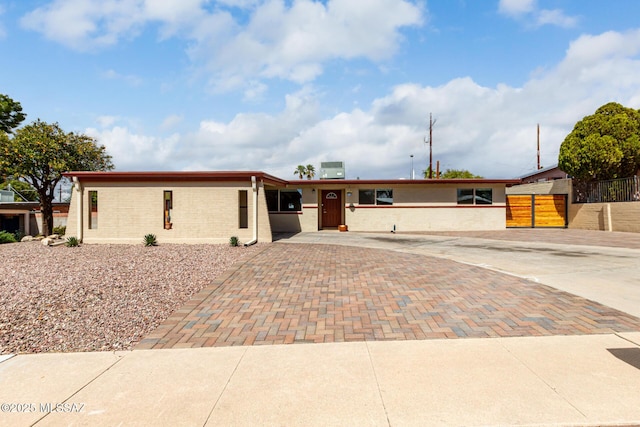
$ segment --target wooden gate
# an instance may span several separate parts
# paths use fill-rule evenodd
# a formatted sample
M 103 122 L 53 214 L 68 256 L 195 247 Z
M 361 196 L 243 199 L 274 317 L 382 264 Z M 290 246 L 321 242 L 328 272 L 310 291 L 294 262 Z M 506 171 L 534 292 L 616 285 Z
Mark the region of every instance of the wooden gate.
M 554 227 L 567 228 L 567 194 L 555 195 L 534 195 L 507 195 L 506 199 L 507 203 L 506 212 L 506 226 L 510 228 L 522 227 L 533 228 Z

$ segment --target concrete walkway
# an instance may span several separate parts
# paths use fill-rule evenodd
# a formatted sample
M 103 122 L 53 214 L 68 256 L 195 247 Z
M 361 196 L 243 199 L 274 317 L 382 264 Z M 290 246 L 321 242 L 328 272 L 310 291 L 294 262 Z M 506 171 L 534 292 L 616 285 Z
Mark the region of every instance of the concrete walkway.
M 20 355 L 0 361 L 0 426 L 117 425 L 203 426 L 252 425 L 418 425 L 640 425 L 640 330 L 635 328 L 639 319 L 610 310 L 601 317 L 597 311 L 584 316 L 585 300 L 551 289 L 544 295 L 568 317 L 555 320 L 559 326 L 575 314 L 573 323 L 619 325 L 596 334 L 450 339 L 379 341 L 364 339 L 355 342 L 151 350 L 140 349 L 129 352 Z M 615 247 L 597 240 L 612 238 L 602 233 L 597 235 L 565 233 L 563 242 L 552 242 L 541 233 L 528 233 L 515 242 L 507 230 L 502 237 L 439 235 L 420 236 L 347 233 L 310 233 L 279 241 L 278 247 L 297 242 L 386 249 L 389 262 L 406 253 L 411 257 L 435 256 L 483 266 L 487 269 L 470 268 L 490 280 L 510 282 L 498 271 L 560 288 L 574 286 L 581 293 L 593 296 L 592 308 L 610 299 L 628 314 L 636 314 L 633 303 L 627 307 L 624 300 L 637 298 L 639 249 Z M 446 262 L 447 269 L 466 270 L 469 266 Z M 239 273 L 248 274 L 253 265 L 247 264 Z M 587 235 L 586 243 L 571 237 Z M 194 311 L 187 306 L 183 318 Z M 572 283 L 573 272 L 580 277 Z M 508 300 L 499 305 L 509 307 Z

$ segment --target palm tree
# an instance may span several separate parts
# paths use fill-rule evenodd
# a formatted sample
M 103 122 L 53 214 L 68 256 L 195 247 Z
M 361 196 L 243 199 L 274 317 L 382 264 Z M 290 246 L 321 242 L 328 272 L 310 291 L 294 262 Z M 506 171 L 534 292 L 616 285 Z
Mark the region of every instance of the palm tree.
M 298 175 L 300 180 L 301 179 L 304 178 L 303 177 L 307 172 L 306 168 L 302 165 L 298 165 L 295 171 L 294 170 L 294 175 Z
M 314 178 L 315 174 L 315 169 L 313 165 L 309 164 L 306 167 L 306 178 L 310 180 Z

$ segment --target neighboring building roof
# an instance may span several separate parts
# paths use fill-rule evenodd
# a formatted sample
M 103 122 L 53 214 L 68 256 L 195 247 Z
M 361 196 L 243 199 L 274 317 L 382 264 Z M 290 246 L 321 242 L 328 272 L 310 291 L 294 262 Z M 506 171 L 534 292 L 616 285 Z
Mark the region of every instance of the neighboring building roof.
M 531 172 L 518 178 L 524 183 L 535 182 L 542 180 L 562 179 L 567 177 L 567 174 L 559 168 L 557 164 L 552 166 L 544 168 Z
M 68 178 L 72 178 L 76 177 L 82 181 L 116 181 L 120 182 L 127 181 L 228 181 L 242 181 L 249 180 L 254 176 L 268 184 L 275 185 L 286 185 L 287 181 L 259 171 L 194 171 L 130 172 L 108 171 L 73 171 L 62 174 Z

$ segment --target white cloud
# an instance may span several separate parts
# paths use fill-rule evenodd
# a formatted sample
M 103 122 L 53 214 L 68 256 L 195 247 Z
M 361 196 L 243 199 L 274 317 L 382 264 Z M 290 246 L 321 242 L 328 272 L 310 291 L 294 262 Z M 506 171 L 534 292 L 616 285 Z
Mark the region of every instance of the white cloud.
M 558 26 L 564 28 L 572 28 L 576 26 L 578 22 L 578 18 L 576 17 L 566 16 L 563 11 L 557 9 L 552 10 L 540 10 L 536 17 L 536 21 L 538 26 L 549 25 L 553 25 Z
M 172 165 L 172 157 L 176 150 L 180 135 L 175 134 L 167 138 L 160 138 L 132 133 L 128 128 L 117 126 L 110 129 L 101 129 L 89 128 L 84 131 L 87 135 L 97 139 L 98 143 L 104 145 L 112 158 L 117 170 L 156 170 L 161 169 L 168 170 L 175 169 Z
M 119 116 L 104 115 L 103 116 L 99 116 L 96 120 L 101 128 L 104 128 L 112 126 L 119 120 Z
M 173 114 L 166 117 L 165 118 L 161 124 L 160 127 L 161 130 L 165 131 L 169 130 L 173 128 L 182 122 L 184 118 L 182 115 Z
M 330 0 L 325 4 L 316 1 L 300 0 L 287 7 L 282 0 L 269 0 L 254 9 L 246 26 L 237 28 L 223 44 L 217 39 L 209 39 L 190 51 L 192 59 L 206 63 L 215 76 L 214 81 L 228 81 L 230 76 L 259 76 L 263 78 L 283 78 L 299 83 L 309 82 L 322 73 L 322 64 L 336 58 L 364 58 L 374 61 L 385 60 L 394 54 L 402 38 L 399 29 L 408 26 L 421 25 L 424 19 L 422 9 L 406 0 L 368 0 L 366 8 L 350 0 Z
M 499 8 L 499 12 L 511 16 L 518 16 L 532 12 L 536 7 L 536 0 L 500 0 L 498 10 Z
M 536 27 L 547 25 L 552 25 L 564 28 L 572 28 L 576 26 L 578 22 L 578 17 L 567 16 L 561 9 L 539 9 L 536 0 L 500 0 L 498 8 L 499 13 L 517 19 L 524 20 L 529 25 Z
M 160 38 L 179 36 L 191 42 L 188 52 L 194 62 L 203 66 L 212 74 L 212 87 L 217 90 L 235 89 L 257 79 L 279 78 L 301 83 L 312 81 L 323 72 L 323 64 L 334 59 L 365 58 L 372 61 L 386 60 L 395 54 L 402 40 L 401 29 L 408 26 L 421 25 L 425 18 L 423 9 L 409 0 L 368 0 L 366 6 L 351 0 L 299 0 L 292 2 L 281 0 L 244 1 L 230 0 L 220 2 L 210 10 L 206 8 L 207 0 L 183 0 L 179 2 L 171 0 L 54 0 L 25 15 L 20 21 L 24 27 L 41 33 L 46 37 L 71 48 L 83 51 L 111 46 L 122 40 L 134 37 L 149 23 L 160 24 Z
M 442 170 L 449 168 L 466 169 L 486 177 L 514 177 L 536 169 L 536 124 L 541 124 L 542 165 L 549 166 L 556 163 L 559 146 L 576 122 L 607 102 L 614 101 L 633 108 L 640 108 L 640 30 L 623 33 L 609 32 L 594 36 L 583 36 L 573 42 L 560 63 L 544 72 L 540 72 L 522 87 L 502 85 L 491 87 L 482 86 L 469 77 L 454 79 L 440 86 L 398 85 L 385 96 L 378 98 L 368 106 L 326 117 L 321 116 L 320 95 L 307 88 L 287 96 L 285 109 L 276 114 L 239 114 L 229 121 L 203 120 L 196 131 L 164 139 L 140 135 L 119 127 L 95 134 L 114 156 L 116 166 L 139 170 L 158 169 L 262 170 L 289 179 L 297 164 L 314 164 L 318 168 L 321 161 L 341 160 L 346 162 L 348 178 L 408 178 L 411 153 L 417 175 L 427 167 L 428 152 L 425 139 L 430 111 L 437 120 L 433 136 L 434 162 L 440 160 Z

